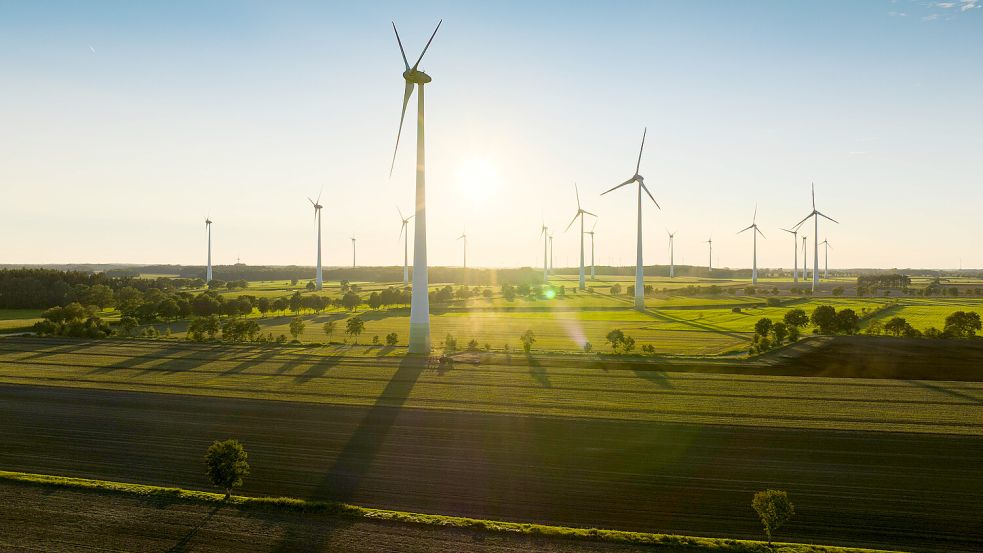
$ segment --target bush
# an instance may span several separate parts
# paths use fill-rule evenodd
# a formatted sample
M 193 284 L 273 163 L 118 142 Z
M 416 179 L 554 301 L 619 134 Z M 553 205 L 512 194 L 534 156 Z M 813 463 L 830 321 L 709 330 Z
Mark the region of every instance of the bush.
M 472 339 L 468 342 L 467 347 L 467 351 L 471 352 L 475 352 L 479 351 L 480 345 L 479 347 L 479 343 L 477 339 Z
M 385 340 L 387 346 L 396 346 L 398 342 L 398 336 L 396 332 L 393 332 L 386 335 Z
M 773 307 L 777 307 L 782 305 L 782 300 L 778 298 L 774 297 L 769 297 L 771 298 L 767 298 L 766 303 L 769 306 Z
M 583 349 L 584 353 L 591 353 L 592 349 L 592 344 L 589 342 L 585 342 L 583 346 Z
M 457 350 L 457 341 L 455 337 L 451 334 L 447 334 L 445 338 L 444 344 L 445 350 L 449 352 L 453 352 Z
M 838 286 L 832 290 L 832 295 L 835 296 L 841 296 L 843 295 L 845 291 L 843 287 L 842 286 Z
M 613 295 L 620 295 L 622 292 L 622 286 L 619 284 L 615 284 L 610 287 L 610 294 Z
M 251 472 L 247 461 L 248 455 L 241 444 L 237 440 L 228 439 L 224 441 L 215 441 L 208 449 L 205 456 L 206 473 L 212 484 L 226 490 L 226 501 L 231 497 L 232 489 L 243 485 L 243 478 Z
M 522 344 L 524 352 L 528 354 L 531 350 L 532 344 L 536 341 L 535 336 L 532 330 L 527 330 L 521 335 L 520 340 Z
M 772 540 L 773 533 L 794 516 L 794 507 L 785 491 L 775 490 L 765 490 L 755 494 L 752 501 L 752 506 L 760 518 L 770 546 Z

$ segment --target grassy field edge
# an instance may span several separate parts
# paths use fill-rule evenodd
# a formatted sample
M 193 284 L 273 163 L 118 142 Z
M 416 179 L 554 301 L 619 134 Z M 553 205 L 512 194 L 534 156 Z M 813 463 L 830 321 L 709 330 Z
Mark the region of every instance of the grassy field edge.
M 241 508 L 254 508 L 319 513 L 397 523 L 415 524 L 492 532 L 504 532 L 551 538 L 571 539 L 663 547 L 675 550 L 730 552 L 835 553 L 869 553 L 881 550 L 776 542 L 772 545 L 759 541 L 698 537 L 590 528 L 578 528 L 488 520 L 370 508 L 336 502 L 316 501 L 285 497 L 253 497 L 233 495 L 227 502 L 223 494 L 175 488 L 111 481 L 7 471 L 0 470 L 0 481 L 54 488 L 62 488 L 161 499 L 168 499 L 209 504 L 225 504 Z

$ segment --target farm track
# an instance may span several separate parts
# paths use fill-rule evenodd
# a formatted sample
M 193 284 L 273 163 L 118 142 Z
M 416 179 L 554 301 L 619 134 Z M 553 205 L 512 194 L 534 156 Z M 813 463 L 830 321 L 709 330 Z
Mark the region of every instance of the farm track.
M 794 541 L 919 550 L 978 550 L 983 547 L 983 481 L 983 437 L 882 432 L 839 431 L 536 417 L 400 408 L 421 371 L 405 364 L 388 387 L 388 401 L 357 407 L 30 386 L 0 385 L 0 467 L 6 469 L 206 489 L 200 455 L 213 439 L 234 436 L 245 442 L 253 469 L 244 493 L 342 500 L 369 506 L 497 519 L 734 537 L 756 538 L 760 531 L 748 501 L 755 490 L 771 487 L 789 490 L 800 514 L 780 535 Z M 284 543 L 295 543 L 301 528 L 282 532 Z M 0 517 L 11 511 L 0 506 Z

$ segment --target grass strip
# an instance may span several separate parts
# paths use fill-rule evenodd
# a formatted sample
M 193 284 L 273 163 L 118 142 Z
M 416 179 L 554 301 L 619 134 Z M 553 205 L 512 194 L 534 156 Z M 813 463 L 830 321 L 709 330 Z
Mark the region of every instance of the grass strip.
M 245 509 L 253 508 L 311 513 L 317 513 L 398 523 L 413 524 L 561 539 L 570 539 L 649 546 L 664 550 L 693 552 L 750 553 L 871 553 L 881 550 L 776 542 L 771 545 L 761 541 L 698 537 L 591 528 L 580 528 L 498 521 L 370 508 L 337 502 L 315 501 L 286 497 L 253 497 L 234 495 L 228 500 L 219 493 L 101 480 L 7 471 L 0 470 L 0 481 L 12 482 L 54 488 L 73 489 L 140 497 L 148 499 L 184 501 L 205 504 L 223 504 Z

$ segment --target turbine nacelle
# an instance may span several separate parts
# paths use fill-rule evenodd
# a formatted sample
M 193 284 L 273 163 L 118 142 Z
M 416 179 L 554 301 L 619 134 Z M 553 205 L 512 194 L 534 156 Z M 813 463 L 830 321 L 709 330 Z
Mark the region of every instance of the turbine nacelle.
M 417 84 L 426 84 L 431 82 L 432 78 L 424 72 L 420 70 L 411 68 L 403 72 L 403 77 L 408 83 Z

